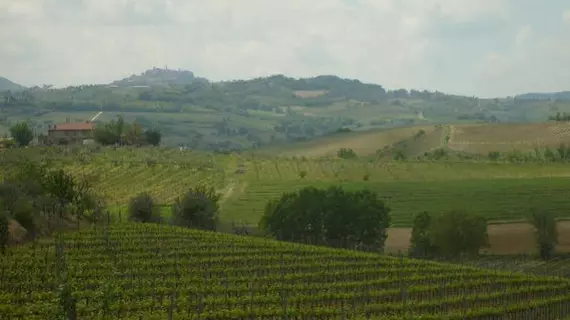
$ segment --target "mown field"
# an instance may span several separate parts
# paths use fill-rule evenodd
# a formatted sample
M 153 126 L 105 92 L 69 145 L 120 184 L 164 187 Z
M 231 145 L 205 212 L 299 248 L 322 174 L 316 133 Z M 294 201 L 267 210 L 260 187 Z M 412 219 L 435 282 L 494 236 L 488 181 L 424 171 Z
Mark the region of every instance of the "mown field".
M 467 154 L 487 156 L 490 151 L 509 152 L 514 151 L 527 152 L 532 151 L 536 148 L 543 149 L 547 147 L 556 148 L 563 144 L 570 144 L 570 125 L 566 122 L 555 122 L 478 124 L 468 123 L 457 123 L 445 125 L 436 125 L 430 124 L 384 129 L 377 129 L 337 134 L 305 142 L 293 143 L 284 146 L 263 148 L 261 152 L 285 156 L 312 157 L 334 156 L 339 148 L 352 148 L 360 157 L 375 155 L 379 149 L 395 147 L 402 150 L 410 156 L 417 156 L 434 149 L 444 147 L 454 151 L 463 152 Z M 419 140 L 413 137 L 422 129 L 426 136 Z
M 568 200 L 570 193 L 570 178 L 528 178 L 524 179 L 496 179 L 433 181 L 413 181 L 383 182 L 355 181 L 340 183 L 347 190 L 369 189 L 377 192 L 388 204 L 391 210 L 393 227 L 411 227 L 414 215 L 422 211 L 435 212 L 440 212 L 448 210 L 460 210 L 480 213 L 490 220 L 508 221 L 522 219 L 529 213 L 529 209 L 533 208 L 558 213 L 560 217 L 570 217 L 570 204 Z M 331 185 L 331 182 L 315 181 L 300 182 L 296 181 L 284 181 L 280 182 L 262 182 L 248 185 L 238 198 L 227 205 L 223 218 L 229 220 L 243 221 L 249 223 L 257 223 L 263 214 L 266 199 L 278 199 L 283 193 L 295 191 L 307 186 L 312 186 L 325 188 Z
M 558 319 L 570 314 L 570 281 L 565 278 L 547 277 L 476 268 L 278 242 L 259 238 L 243 237 L 150 224 L 117 224 L 61 234 L 55 239 L 41 239 L 37 243 L 9 249 L 7 257 L 1 260 L 0 314 L 9 319 L 54 319 L 74 317 L 78 319 L 364 319 Z

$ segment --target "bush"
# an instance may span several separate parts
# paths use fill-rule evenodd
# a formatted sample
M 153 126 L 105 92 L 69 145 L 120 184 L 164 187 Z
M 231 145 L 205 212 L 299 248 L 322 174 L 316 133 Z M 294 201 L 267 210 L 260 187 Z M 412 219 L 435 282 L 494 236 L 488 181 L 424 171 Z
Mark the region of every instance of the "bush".
M 339 158 L 348 159 L 353 159 L 357 158 L 357 155 L 352 149 L 348 148 L 342 148 L 337 151 L 337 155 Z
M 172 208 L 172 223 L 175 225 L 205 230 L 216 230 L 219 220 L 218 216 L 219 212 L 219 203 L 220 196 L 213 187 L 198 186 L 190 189 L 182 199 L 177 199 Z
M 129 220 L 143 223 L 160 222 L 160 216 L 155 212 L 154 205 L 154 201 L 151 196 L 147 193 L 141 193 L 136 196 L 130 199 L 128 207 L 128 214 Z
M 278 200 L 269 201 L 266 207 L 265 212 L 260 222 L 260 229 L 279 240 L 340 247 L 353 248 L 365 246 L 376 251 L 382 250 L 387 237 L 386 230 L 389 226 L 390 222 L 389 210 L 379 198 L 376 193 L 366 190 L 348 192 L 339 187 L 331 187 L 325 190 L 312 187 L 307 187 L 295 193 L 286 193 Z

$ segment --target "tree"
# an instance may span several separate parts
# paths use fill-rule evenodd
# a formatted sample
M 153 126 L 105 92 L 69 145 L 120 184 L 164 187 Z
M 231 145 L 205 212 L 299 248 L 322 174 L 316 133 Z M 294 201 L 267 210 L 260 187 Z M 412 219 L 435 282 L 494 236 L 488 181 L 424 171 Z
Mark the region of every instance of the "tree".
M 6 254 L 6 248 L 8 243 L 9 237 L 9 221 L 7 213 L 0 208 L 0 244 L 2 256 Z
M 432 243 L 430 236 L 430 230 L 432 219 L 431 215 L 427 211 L 423 211 L 414 217 L 412 232 L 410 254 L 411 256 L 425 258 L 437 254 L 437 249 Z
M 29 126 L 27 122 L 21 122 L 14 124 L 10 129 L 10 133 L 16 142 L 18 146 L 23 147 L 29 145 L 29 143 L 33 140 L 34 136 L 32 131 Z
M 147 193 L 141 193 L 136 196 L 130 199 L 128 207 L 128 215 L 130 220 L 144 223 L 155 222 L 159 222 L 160 218 L 154 211 L 154 201 L 151 196 Z
M 160 131 L 155 129 L 150 129 L 145 131 L 145 139 L 147 143 L 153 146 L 157 146 L 160 144 L 162 135 Z
M 259 224 L 260 228 L 280 240 L 338 247 L 355 248 L 371 248 L 375 250 L 382 250 L 387 237 L 386 230 L 389 226 L 390 222 L 389 210 L 379 198 L 376 193 L 366 190 L 351 192 L 346 191 L 339 186 L 323 189 L 319 189 L 312 187 L 306 187 L 295 193 L 286 193 L 278 200 L 270 201 L 266 206 L 265 212 Z
M 357 158 L 357 155 L 352 149 L 348 148 L 342 148 L 337 151 L 337 155 L 339 158 L 348 159 L 352 159 Z
M 177 199 L 172 207 L 172 223 L 175 225 L 205 230 L 216 230 L 219 220 L 218 216 L 219 210 L 219 205 L 218 203 L 220 196 L 213 187 L 208 188 L 207 186 L 199 185 L 188 191 L 182 199 Z
M 430 227 L 428 232 L 432 248 L 437 248 L 436 253 L 444 257 L 455 258 L 465 254 L 470 255 L 477 255 L 480 249 L 488 244 L 487 222 L 484 217 L 477 214 L 453 210 L 434 216 L 430 222 Z
M 549 212 L 533 210 L 531 214 L 530 220 L 535 228 L 536 240 L 540 255 L 543 260 L 550 260 L 554 254 L 556 244 L 558 244 L 558 235 L 557 224 L 553 214 Z

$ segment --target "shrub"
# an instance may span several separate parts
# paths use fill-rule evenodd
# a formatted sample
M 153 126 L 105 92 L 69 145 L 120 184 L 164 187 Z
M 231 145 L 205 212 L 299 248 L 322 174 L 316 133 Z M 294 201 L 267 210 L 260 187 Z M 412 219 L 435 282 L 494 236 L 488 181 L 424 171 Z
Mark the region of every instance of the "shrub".
M 220 196 L 213 187 L 199 186 L 190 189 L 182 199 L 177 199 L 172 208 L 172 223 L 175 225 L 205 230 L 216 230 L 219 220 L 218 216 L 219 212 L 219 203 Z
M 129 220 L 139 222 L 145 223 L 156 222 L 160 222 L 160 216 L 155 212 L 154 205 L 154 201 L 151 196 L 147 193 L 141 193 L 136 196 L 130 199 L 127 212 Z
M 295 193 L 284 193 L 280 199 L 271 201 L 267 203 L 264 215 L 259 224 L 261 229 L 279 240 L 307 243 L 311 244 L 353 248 L 364 246 L 382 250 L 386 237 L 386 230 L 389 226 L 390 222 L 389 210 L 373 191 L 363 190 L 352 192 L 348 192 L 339 187 L 331 187 L 325 190 L 312 187 L 306 187 Z
M 352 149 L 348 148 L 342 148 L 337 151 L 337 155 L 339 158 L 348 159 L 352 159 L 357 158 L 357 155 Z

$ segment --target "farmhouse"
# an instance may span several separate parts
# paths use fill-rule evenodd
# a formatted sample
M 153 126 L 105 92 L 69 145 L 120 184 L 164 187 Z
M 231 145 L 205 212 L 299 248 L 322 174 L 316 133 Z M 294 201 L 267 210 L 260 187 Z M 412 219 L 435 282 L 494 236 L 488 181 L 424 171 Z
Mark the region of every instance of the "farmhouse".
M 48 128 L 48 134 L 46 138 L 46 144 L 52 145 L 57 144 L 83 144 L 92 139 L 92 136 L 94 128 L 94 124 L 89 121 L 81 123 L 67 123 L 51 125 Z

